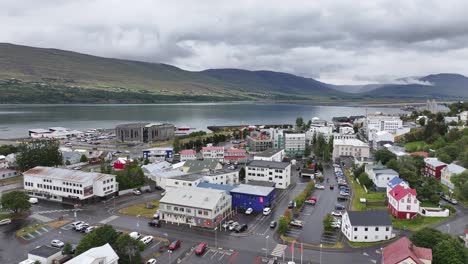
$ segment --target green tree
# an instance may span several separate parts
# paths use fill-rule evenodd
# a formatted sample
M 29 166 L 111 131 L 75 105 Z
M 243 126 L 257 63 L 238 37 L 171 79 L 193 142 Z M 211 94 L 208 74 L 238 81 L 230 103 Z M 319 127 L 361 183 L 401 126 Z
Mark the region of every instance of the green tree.
M 72 247 L 70 243 L 68 242 L 67 241 L 64 245 L 63 250 L 63 254 L 70 255 L 72 254 Z
M 144 161 L 144 165 L 146 165 L 150 163 L 149 159 L 147 157 Z
M 436 229 L 428 227 L 425 227 L 413 233 L 410 239 L 416 246 L 421 247 L 433 249 L 435 245 L 444 240 L 450 239 L 450 235 L 444 233 Z
M 241 167 L 241 169 L 239 171 L 239 182 L 243 182 L 245 179 L 246 175 L 245 171 L 245 167 Z
M 18 148 L 18 154 L 16 159 L 18 166 L 21 171 L 25 171 L 37 166 L 45 166 L 52 167 L 62 165 L 62 155 L 59 149 L 59 142 L 55 140 L 47 140 L 38 139 L 40 140 L 35 140 L 29 143 L 21 143 Z
M 372 181 L 369 177 L 367 173 L 364 172 L 360 174 L 358 179 L 359 179 L 360 184 L 364 186 L 368 189 L 372 187 L 373 186 L 373 182 Z
M 422 117 L 424 118 L 420 118 L 419 121 L 418 120 L 420 126 L 424 126 L 426 122 L 426 118 Z
M 305 151 L 304 155 L 306 156 L 304 157 L 309 157 L 311 154 L 311 149 L 310 145 L 306 145 Z
M 173 149 L 174 153 L 176 153 L 180 152 L 181 148 L 181 146 L 180 139 L 177 137 L 176 136 L 173 142 Z
M 70 166 L 68 165 L 72 165 L 71 164 L 70 160 L 66 160 L 65 163 L 65 165 Z
M 323 220 L 324 231 L 325 230 L 327 232 L 333 232 L 334 228 L 332 226 L 333 216 L 331 214 L 327 214 Z
M 433 249 L 433 262 L 431 263 L 438 264 L 444 264 L 448 263 L 453 264 L 463 264 L 467 263 L 467 257 L 464 249 L 460 242 L 452 238 L 450 238 L 437 243 Z
M 410 186 L 415 186 L 419 183 L 420 179 L 418 175 L 413 171 L 404 168 L 402 169 L 401 169 L 399 174 L 400 178 L 408 182 Z
M 114 172 L 116 175 L 116 179 L 119 184 L 119 189 L 123 190 L 135 188 L 143 185 L 145 181 L 145 178 L 144 173 L 141 167 L 135 162 L 132 163 L 128 165 L 122 170 Z
M 460 194 L 462 199 L 467 200 L 468 200 L 468 171 L 465 171 L 465 172 L 458 174 L 452 176 L 450 180 L 455 186 L 458 190 Z
M 399 170 L 399 166 L 400 168 L 399 161 L 398 163 L 397 159 L 392 159 L 388 161 L 385 165 L 387 168 L 392 169 L 398 172 Z
M 418 198 L 423 201 L 428 200 L 433 203 L 437 203 L 438 202 L 440 198 L 437 194 L 437 193 L 443 191 L 442 186 L 440 182 L 433 178 L 425 178 L 422 183 L 422 184 L 416 187 L 418 195 Z
M 296 129 L 299 130 L 303 127 L 304 123 L 303 119 L 302 117 L 298 117 L 297 119 L 296 117 Z
M 13 213 L 20 213 L 22 212 L 30 209 L 31 205 L 28 200 L 29 200 L 29 196 L 24 192 L 20 191 L 12 191 L 10 192 L 4 193 L 1 198 L 1 204 L 3 208 L 9 210 L 13 211 Z
M 93 232 L 86 234 L 80 241 L 76 249 L 76 256 L 94 247 L 98 247 L 103 245 L 107 243 L 113 245 L 117 237 L 117 233 L 115 229 L 110 225 L 104 225 L 104 226 L 96 228 Z
M 34 261 L 34 264 L 40 264 L 42 263 L 38 260 Z
M 12 145 L 1 145 L 0 148 L 0 155 L 2 155 L 6 156 L 12 153 L 16 153 L 18 150 L 18 148 Z
M 80 162 L 88 162 L 88 159 L 86 155 L 84 154 L 82 154 L 80 160 Z
M 355 179 L 358 179 L 361 174 L 364 173 L 365 169 L 365 166 L 364 165 L 358 166 L 354 164 L 353 163 L 354 168 L 353 166 L 353 175 Z
M 383 150 L 378 150 L 375 154 L 375 160 L 378 161 L 383 162 L 381 163 L 385 165 L 388 161 L 389 161 L 397 158 L 395 154 L 394 154 L 390 151 L 387 149 L 381 149 Z
M 452 159 L 448 154 L 444 152 L 440 152 L 437 156 L 439 160 L 443 162 L 448 164 L 452 163 L 453 160 Z
M 141 242 L 132 238 L 126 234 L 122 234 L 116 239 L 115 244 L 116 251 L 119 257 L 119 263 L 126 264 L 138 263 L 142 263 L 142 258 L 140 252 L 144 250 L 144 244 Z

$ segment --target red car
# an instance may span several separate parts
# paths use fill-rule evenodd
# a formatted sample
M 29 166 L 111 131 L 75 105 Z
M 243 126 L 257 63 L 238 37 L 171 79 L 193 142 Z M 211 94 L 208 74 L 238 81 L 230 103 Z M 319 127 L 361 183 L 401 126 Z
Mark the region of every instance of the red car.
M 180 240 L 176 240 L 174 241 L 170 244 L 168 248 L 170 249 L 168 250 L 174 250 L 180 247 L 181 246 L 181 242 Z
M 195 249 L 195 254 L 198 255 L 202 255 L 205 251 L 207 248 L 207 244 L 202 242 L 202 243 L 199 244 Z

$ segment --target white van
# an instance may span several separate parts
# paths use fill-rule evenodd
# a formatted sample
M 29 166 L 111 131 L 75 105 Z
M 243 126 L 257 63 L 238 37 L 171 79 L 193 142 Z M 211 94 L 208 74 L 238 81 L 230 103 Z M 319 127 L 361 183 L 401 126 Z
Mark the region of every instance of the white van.
M 11 223 L 11 219 L 2 219 L 4 220 L 0 220 L 0 225 L 4 225 L 9 224 Z
M 29 203 L 33 204 L 37 204 L 38 203 L 38 199 L 36 198 L 29 198 L 28 202 L 29 200 Z

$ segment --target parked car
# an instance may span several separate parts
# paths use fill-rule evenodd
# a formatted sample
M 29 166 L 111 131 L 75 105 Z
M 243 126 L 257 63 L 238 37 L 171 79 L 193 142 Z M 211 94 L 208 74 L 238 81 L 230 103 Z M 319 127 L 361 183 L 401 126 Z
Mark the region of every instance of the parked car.
M 235 228 L 235 232 L 238 233 L 242 232 L 248 229 L 246 228 L 248 227 L 247 224 L 241 224 L 243 225 L 239 225 Z
M 277 222 L 275 221 L 271 221 L 270 224 L 270 228 L 275 228 L 277 226 Z
M 316 189 L 323 190 L 325 189 L 325 186 L 321 184 L 316 184 L 315 187 Z
M 238 222 L 233 222 L 228 228 L 229 231 L 233 231 L 239 224 Z
M 229 221 L 224 223 L 223 225 L 222 223 L 222 228 L 225 229 L 229 228 L 228 227 L 234 223 L 234 221 L 233 220 L 229 220 Z
M 174 250 L 180 247 L 181 246 L 181 242 L 180 240 L 176 240 L 172 242 L 168 247 L 169 250 Z
M 303 221 L 297 220 L 292 220 L 290 223 L 291 226 L 302 228 L 303 226 Z
M 52 240 L 51 242 L 51 246 L 53 247 L 60 248 L 64 247 L 64 242 L 63 242 L 59 240 Z
M 7 219 L 9 218 L 0 220 L 0 225 L 6 225 L 11 223 L 12 222 L 11 219 Z
M 340 201 L 347 201 L 348 199 L 348 197 L 346 196 L 341 196 L 341 195 L 337 197 L 337 200 Z
M 252 214 L 253 210 L 252 208 L 247 208 L 247 210 L 245 212 L 246 215 L 248 215 Z
M 149 226 L 157 227 L 161 227 L 161 222 L 159 220 L 155 219 L 154 219 L 149 222 L 148 223 Z
M 147 245 L 151 243 L 153 241 L 153 237 L 151 236 L 147 236 L 143 237 L 140 241 L 144 243 L 143 244 Z
M 340 191 L 340 195 L 345 196 L 349 196 L 349 192 L 344 191 Z
M 329 186 L 330 190 L 334 190 L 334 185 L 331 185 Z
M 317 198 L 315 197 L 308 197 L 310 198 L 306 199 L 305 203 L 309 204 L 314 205 L 317 203 Z
M 140 239 L 142 235 L 140 233 L 136 232 L 132 232 L 128 234 L 130 235 L 129 236 L 134 239 L 136 240 Z
M 37 204 L 38 203 L 38 199 L 33 197 L 31 199 L 30 197 L 28 201 L 30 202 L 29 203 L 33 204 Z
M 135 195 L 141 195 L 141 191 L 136 189 L 135 189 L 131 192 Z
M 90 227 L 90 225 L 86 223 L 82 225 L 81 226 L 79 231 L 85 233 L 86 229 Z
M 147 264 L 157 264 L 157 263 L 156 259 L 152 258 L 153 259 L 149 259 L 146 263 Z
M 72 225 L 72 229 L 75 230 L 77 226 L 81 225 L 81 224 L 85 222 L 82 221 L 76 221 L 71 224 Z
M 165 191 L 161 193 L 161 197 L 165 196 L 167 192 Z
M 336 204 L 335 206 L 335 210 L 345 210 L 345 206 L 341 204 Z
M 342 215 L 343 215 L 341 211 L 340 211 L 334 210 L 336 211 L 332 211 L 331 214 L 332 215 L 338 217 L 342 217 Z
M 205 251 L 207 248 L 207 244 L 203 242 L 199 244 L 198 244 L 196 248 L 195 249 L 195 254 L 198 255 L 202 255 Z
M 89 227 L 89 225 L 87 226 L 86 227 L 87 223 L 83 222 L 79 224 L 74 227 L 74 230 L 77 231 L 81 231 L 84 226 L 86 228 Z
M 267 207 L 266 206 L 263 210 L 263 215 L 267 216 L 268 215 L 271 213 L 271 208 Z
M 295 206 L 294 205 L 293 201 L 290 201 L 288 204 L 288 208 L 291 209 Z
M 336 222 L 332 222 L 331 225 L 331 227 L 338 229 L 341 228 L 341 224 Z
M 450 203 L 454 205 L 457 205 L 458 203 L 458 201 L 456 199 L 452 198 L 451 198 L 447 201 Z
M 96 226 L 89 226 L 91 227 L 87 227 L 84 232 L 87 234 L 91 232 L 96 229 Z

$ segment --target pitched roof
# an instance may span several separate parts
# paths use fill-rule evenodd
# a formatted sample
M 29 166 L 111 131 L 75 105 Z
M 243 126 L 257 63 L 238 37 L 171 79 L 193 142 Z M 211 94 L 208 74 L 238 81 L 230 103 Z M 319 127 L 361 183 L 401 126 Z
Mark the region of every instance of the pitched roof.
M 436 167 L 447 165 L 447 164 L 440 161 L 436 158 L 425 158 L 424 161 L 425 163 L 430 165 Z
M 252 167 L 260 167 L 278 169 L 284 169 L 291 165 L 290 164 L 289 162 L 277 162 L 271 161 L 257 160 L 253 160 L 248 163 L 247 166 Z
M 370 210 L 368 211 L 347 211 L 347 212 L 351 225 L 356 226 L 390 226 L 392 225 L 388 212 L 384 210 Z
M 464 172 L 466 169 L 465 168 L 454 163 L 449 164 L 446 168 L 450 173 L 454 174 L 458 174 Z
M 161 198 L 160 203 L 164 203 L 169 204 L 185 206 L 194 208 L 213 209 L 225 193 L 225 191 L 213 189 L 188 187 L 188 188 L 181 187 L 183 188 L 167 188 L 167 192 L 165 196 Z
M 34 176 L 46 178 L 51 179 L 62 180 L 67 181 L 84 183 L 91 179 L 94 181 L 99 180 L 106 179 L 110 177 L 115 178 L 115 175 L 105 174 L 93 172 L 86 172 L 78 170 L 73 170 L 60 168 L 50 167 L 37 166 L 23 173 L 24 176 Z
M 406 237 L 403 237 L 390 244 L 383 249 L 383 264 L 396 264 L 410 257 L 416 264 L 425 264 L 421 259 L 432 260 L 432 251 L 431 249 L 414 246 L 410 240 Z
M 224 150 L 224 147 L 222 146 L 212 146 L 210 147 L 202 147 L 202 151 L 209 150 L 207 151 L 218 150 Z
M 216 168 L 219 164 L 219 160 L 215 159 L 205 159 L 203 160 L 189 160 L 185 162 L 184 167 L 189 167 L 188 171 L 187 172 L 191 173 L 200 172 L 204 170 L 215 170 Z
M 405 197 L 406 195 L 410 194 L 414 196 L 417 196 L 417 193 L 415 189 L 407 188 L 402 187 L 404 186 L 399 185 L 397 186 L 391 190 L 389 194 L 398 201 Z
M 234 153 L 246 153 L 246 150 L 244 149 L 240 149 L 233 148 L 229 149 L 225 151 L 227 153 L 225 154 Z
M 195 155 L 196 153 L 196 151 L 192 149 L 188 149 L 184 150 L 181 150 L 180 153 L 182 155 Z
M 108 243 L 104 245 L 99 247 L 92 248 L 86 251 L 72 259 L 64 263 L 67 264 L 91 264 L 96 263 L 96 260 L 105 260 L 101 263 L 113 263 L 113 262 L 118 260 L 119 258 L 118 256 L 111 246 Z
M 28 254 L 29 254 L 42 257 L 45 258 L 49 258 L 49 257 L 54 255 L 59 252 L 61 252 L 61 249 L 49 246 L 46 246 L 42 245 L 28 252 Z
M 394 177 L 389 181 L 387 185 L 392 189 L 396 187 L 396 186 L 401 184 L 403 182 L 407 183 L 400 178 L 396 176 Z

